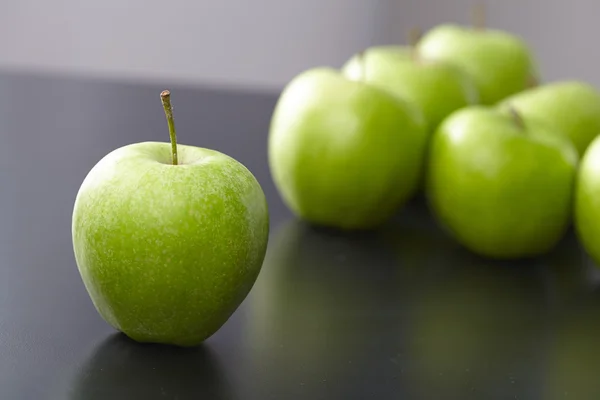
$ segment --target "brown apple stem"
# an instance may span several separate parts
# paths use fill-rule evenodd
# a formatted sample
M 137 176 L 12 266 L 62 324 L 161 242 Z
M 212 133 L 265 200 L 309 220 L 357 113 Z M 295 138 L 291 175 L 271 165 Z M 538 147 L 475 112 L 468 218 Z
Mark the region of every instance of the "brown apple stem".
M 486 8 L 485 4 L 482 0 L 472 7 L 472 22 L 474 29 L 479 30 L 486 30 Z
M 513 106 L 509 106 L 509 111 L 514 122 L 516 126 L 520 129 L 524 129 L 525 125 L 523 119 L 520 114 Z
M 533 88 L 539 85 L 538 79 L 535 75 L 531 74 L 528 76 L 526 88 Z
M 420 28 L 418 27 L 414 27 L 409 30 L 408 35 L 408 43 L 411 49 L 411 55 L 414 60 L 417 60 L 419 57 L 417 47 L 417 45 L 422 36 L 422 32 Z
M 178 165 L 177 142 L 175 126 L 174 124 L 173 111 L 170 98 L 170 90 L 165 90 L 161 92 L 160 96 L 167 120 L 170 138 L 171 143 L 172 157 L 172 165 Z

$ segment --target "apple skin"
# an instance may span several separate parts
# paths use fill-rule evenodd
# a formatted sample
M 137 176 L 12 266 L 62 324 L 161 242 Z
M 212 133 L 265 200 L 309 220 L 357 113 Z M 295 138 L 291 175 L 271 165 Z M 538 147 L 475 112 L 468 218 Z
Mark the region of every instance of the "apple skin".
M 378 46 L 367 49 L 362 56 L 355 55 L 344 65 L 342 71 L 348 78 L 359 81 L 364 81 L 390 91 L 411 102 L 423 111 L 428 133 L 432 133 L 440 122 L 454 110 L 478 103 L 478 94 L 475 85 L 470 76 L 454 66 L 443 62 L 428 60 L 413 52 L 413 48 L 402 46 Z
M 593 140 L 588 149 L 582 158 L 577 175 L 577 183 L 575 193 L 575 226 L 577 234 L 584 248 L 596 264 L 600 266 L 600 136 Z
M 558 81 L 533 88 L 514 95 L 504 100 L 499 104 L 499 108 L 514 107 L 524 119 L 537 118 L 556 128 L 565 134 L 573 143 L 581 156 L 594 138 L 600 133 L 600 94 L 592 85 L 579 81 Z
M 481 105 L 460 110 L 450 115 L 440 126 L 434 135 L 431 142 L 426 190 L 426 196 L 435 217 L 462 245 L 479 255 L 495 258 L 525 258 L 545 253 L 553 247 L 564 234 L 570 222 L 574 186 L 578 157 L 576 150 L 569 141 L 546 125 L 530 121 L 523 128 L 508 114 Z
M 109 153 L 92 168 L 81 185 L 75 201 L 72 219 L 72 234 L 75 257 L 83 282 L 99 314 L 112 326 L 138 342 L 150 342 L 186 346 L 198 345 L 217 331 L 228 319 L 247 295 L 259 274 L 266 251 L 269 228 L 268 206 L 261 187 L 252 174 L 241 164 L 232 158 L 216 151 L 178 144 L 179 165 L 171 165 L 171 145 L 167 143 L 145 142 L 124 146 Z
M 302 73 L 291 81 L 280 96 L 272 117 L 268 144 L 269 162 L 273 180 L 283 200 L 296 216 L 313 224 L 346 230 L 371 229 L 383 223 L 401 207 L 417 190 L 424 159 L 427 137 L 421 112 L 409 103 L 377 87 L 347 79 L 338 71 L 328 68 L 316 68 Z
M 526 89 L 539 80 L 534 58 L 531 51 L 525 42 L 516 36 L 505 31 L 490 29 L 475 29 L 452 24 L 444 24 L 434 28 L 424 35 L 417 45 L 418 53 L 426 59 L 444 61 L 459 67 L 472 76 L 478 90 L 480 104 L 491 105 L 511 95 Z

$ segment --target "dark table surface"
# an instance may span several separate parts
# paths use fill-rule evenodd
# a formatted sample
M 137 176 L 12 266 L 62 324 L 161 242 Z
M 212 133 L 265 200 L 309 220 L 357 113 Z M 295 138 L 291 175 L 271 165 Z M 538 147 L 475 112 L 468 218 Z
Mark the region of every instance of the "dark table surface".
M 78 274 L 72 251 L 70 224 L 74 197 L 87 172 L 102 156 L 117 147 L 137 141 L 169 139 L 158 93 L 167 86 L 142 85 L 0 73 L 0 357 L 0 400 L 25 399 L 290 399 L 463 399 L 600 399 L 600 291 L 595 289 L 596 269 L 571 233 L 552 253 L 531 262 L 494 262 L 475 257 L 454 244 L 438 230 L 421 202 L 415 201 L 386 226 L 376 232 L 347 235 L 311 228 L 295 220 L 282 204 L 272 183 L 266 161 L 266 138 L 276 95 L 171 87 L 180 143 L 219 149 L 244 163 L 262 184 L 269 201 L 272 225 L 268 252 L 261 275 L 247 299 L 222 329 L 198 348 L 185 350 L 170 347 L 137 344 L 112 330 L 95 311 Z

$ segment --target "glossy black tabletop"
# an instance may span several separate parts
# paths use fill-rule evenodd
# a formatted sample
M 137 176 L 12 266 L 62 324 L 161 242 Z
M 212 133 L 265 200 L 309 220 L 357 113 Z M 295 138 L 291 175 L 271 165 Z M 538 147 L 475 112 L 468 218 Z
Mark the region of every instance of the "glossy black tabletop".
M 277 95 L 158 85 L 141 85 L 0 73 L 0 400 L 65 399 L 75 400 L 118 399 L 328 399 L 443 399 L 568 399 L 583 400 L 600 398 L 600 290 L 595 289 L 596 267 L 582 251 L 572 233 L 550 254 L 532 261 L 496 262 L 473 256 L 449 240 L 432 221 L 423 203 L 416 200 L 381 230 L 368 233 L 343 234 L 310 227 L 294 219 L 281 202 L 273 186 L 266 161 L 266 143 L 269 121 Z M 269 201 L 272 225 L 268 253 L 256 285 L 233 317 L 198 349 L 136 344 L 113 330 L 98 316 L 82 284 L 73 256 L 70 226 L 74 197 L 88 170 L 105 154 L 121 145 L 148 140 L 168 141 L 168 132 L 158 93 L 166 87 L 171 88 L 180 143 L 212 148 L 234 157 L 246 165 L 261 183 Z

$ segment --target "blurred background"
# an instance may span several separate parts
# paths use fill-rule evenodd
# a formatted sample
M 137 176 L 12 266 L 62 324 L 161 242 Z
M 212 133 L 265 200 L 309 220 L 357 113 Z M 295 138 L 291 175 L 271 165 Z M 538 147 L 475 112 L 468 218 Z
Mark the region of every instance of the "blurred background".
M 260 0 L 128 0 L 81 1 L 77 0 L 21 0 L 4 1 L 0 15 L 0 69 L 82 75 L 146 81 L 157 80 L 190 84 L 221 86 L 275 92 L 300 71 L 318 65 L 340 66 L 353 52 L 373 44 L 404 43 L 407 29 L 417 24 L 425 30 L 444 21 L 468 23 L 474 0 L 307 0 L 302 1 Z M 596 22 L 600 11 L 600 3 L 596 0 L 487 0 L 488 26 L 509 30 L 525 38 L 536 53 L 543 78 L 549 80 L 575 77 L 599 86 L 598 63 L 600 55 L 594 50 L 600 29 Z

